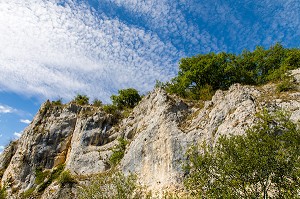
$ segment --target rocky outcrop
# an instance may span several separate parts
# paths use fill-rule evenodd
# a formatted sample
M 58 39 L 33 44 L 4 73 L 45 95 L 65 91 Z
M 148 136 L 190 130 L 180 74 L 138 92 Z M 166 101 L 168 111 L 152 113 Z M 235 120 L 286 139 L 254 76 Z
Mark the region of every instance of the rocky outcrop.
M 85 174 L 98 173 L 107 169 L 107 159 L 111 153 L 109 143 L 114 140 L 107 132 L 112 126 L 112 116 L 105 113 L 99 108 L 87 106 L 83 107 L 74 104 L 70 104 L 63 106 L 55 106 L 48 101 L 41 106 L 41 108 L 38 113 L 30 125 L 25 129 L 23 134 L 17 144 L 10 145 L 3 153 L 0 160 L 3 170 L 2 185 L 7 184 L 9 188 L 8 190 L 10 194 L 17 195 L 16 191 L 21 192 L 35 186 L 35 173 L 37 169 L 46 170 L 50 170 L 61 164 L 65 164 L 65 168 L 76 174 Z
M 185 159 L 185 153 L 189 146 L 206 141 L 213 145 L 220 135 L 242 134 L 256 121 L 256 113 L 265 108 L 270 110 L 283 109 L 291 112 L 291 119 L 297 122 L 300 118 L 300 93 L 298 88 L 288 92 L 276 92 L 276 85 L 271 84 L 259 87 L 234 84 L 226 91 L 217 91 L 211 101 L 199 102 L 186 101 L 168 94 L 163 89 L 156 89 L 142 99 L 129 116 L 115 124 L 114 116 L 106 113 L 100 108 L 89 106 L 80 106 L 72 103 L 61 106 L 55 106 L 48 101 L 42 105 L 40 110 L 32 122 L 25 130 L 21 138 L 7 147 L 0 157 L 0 171 L 2 171 L 2 185 L 8 185 L 8 192 L 11 198 L 18 198 L 22 192 L 36 186 L 36 170 L 51 171 L 58 165 L 64 164 L 66 169 L 80 178 L 98 173 L 110 169 L 108 161 L 112 153 L 111 149 L 117 144 L 117 137 L 123 137 L 129 141 L 124 157 L 118 167 L 126 174 L 137 173 L 140 183 L 148 187 L 153 192 L 164 190 L 181 190 L 184 173 L 181 165 Z M 76 187 L 64 187 L 55 181 L 42 192 L 38 194 L 37 198 L 76 198 Z M 296 79 L 295 85 L 299 84 L 299 70 L 292 71 Z

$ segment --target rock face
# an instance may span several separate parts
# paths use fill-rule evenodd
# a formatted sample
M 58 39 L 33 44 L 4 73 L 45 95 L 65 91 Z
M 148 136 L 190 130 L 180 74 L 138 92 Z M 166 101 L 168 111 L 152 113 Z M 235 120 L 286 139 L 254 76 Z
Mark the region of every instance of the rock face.
M 73 104 L 69 104 L 65 106 L 54 106 L 48 101 L 41 106 L 41 108 L 38 113 L 30 125 L 25 129 L 23 134 L 19 141 L 8 146 L 0 157 L 1 166 L 0 168 L 3 172 L 2 180 L 2 184 L 8 183 L 9 187 L 9 193 L 15 195 L 18 199 L 18 193 L 13 193 L 17 190 L 24 191 L 34 186 L 35 180 L 35 173 L 37 169 L 48 170 L 65 163 L 65 168 L 76 174 L 85 174 L 98 173 L 107 170 L 106 161 L 110 154 L 110 143 L 116 138 L 111 138 L 107 131 L 112 127 L 112 116 L 106 114 L 98 108 L 92 107 L 83 107 Z
M 154 192 L 164 190 L 181 189 L 184 172 L 182 166 L 187 148 L 192 145 L 207 141 L 213 145 L 220 135 L 243 134 L 256 120 L 255 114 L 264 108 L 271 110 L 282 109 L 291 112 L 291 119 L 297 122 L 300 118 L 300 95 L 299 88 L 288 92 L 276 93 L 276 85 L 269 84 L 261 87 L 245 86 L 234 84 L 226 91 L 217 91 L 211 101 L 200 102 L 187 102 L 175 96 L 171 96 L 161 89 L 156 89 L 142 99 L 129 116 L 116 124 L 114 116 L 106 113 L 100 108 L 89 106 L 81 106 L 70 103 L 62 106 L 55 106 L 48 101 L 42 105 L 40 110 L 32 122 L 25 130 L 21 138 L 17 141 L 11 143 L 0 156 L 0 176 L 2 185 L 8 185 L 8 193 L 10 198 L 19 198 L 21 193 L 35 186 L 37 170 L 50 171 L 58 165 L 64 164 L 66 169 L 79 176 L 85 176 L 98 173 L 110 169 L 108 161 L 112 153 L 111 149 L 117 144 L 117 137 L 123 137 L 129 141 L 124 157 L 118 167 L 126 174 L 136 173 L 141 184 L 145 185 Z M 41 198 L 74 198 L 77 189 L 73 187 L 62 187 L 55 181 L 36 197 Z M 299 81 L 299 70 L 293 71 L 297 83 Z

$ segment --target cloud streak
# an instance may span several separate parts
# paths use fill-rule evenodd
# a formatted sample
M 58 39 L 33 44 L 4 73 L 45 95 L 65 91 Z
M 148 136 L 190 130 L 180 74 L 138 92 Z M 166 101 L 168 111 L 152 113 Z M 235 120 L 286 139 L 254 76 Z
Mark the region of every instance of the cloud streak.
M 21 137 L 23 132 L 17 133 L 19 132 L 14 132 L 15 139 L 19 139 Z
M 1 145 L 0 146 L 0 155 L 2 153 L 5 147 Z
M 26 124 L 30 124 L 32 122 L 30 120 L 26 119 L 21 119 L 20 122 Z
M 11 107 L 6 105 L 0 104 L 0 114 L 3 113 L 13 113 L 17 111 L 17 110 Z

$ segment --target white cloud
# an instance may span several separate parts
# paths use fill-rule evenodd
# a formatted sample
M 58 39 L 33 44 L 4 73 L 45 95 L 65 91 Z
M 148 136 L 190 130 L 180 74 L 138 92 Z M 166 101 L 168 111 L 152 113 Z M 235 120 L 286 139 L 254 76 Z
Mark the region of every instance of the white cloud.
M 20 138 L 23 132 L 19 132 L 18 134 L 18 132 L 14 132 L 15 139 L 16 139 Z
M 299 45 L 300 26 L 299 13 L 300 3 L 296 0 L 276 0 L 271 3 L 267 0 L 250 2 L 228 2 L 219 0 L 215 1 L 204 0 L 200 2 L 196 0 L 149 0 L 145 1 L 129 0 L 108 0 L 98 1 L 100 7 L 106 4 L 111 10 L 116 7 L 129 13 L 132 19 L 128 20 L 116 11 L 110 13 L 105 8 L 95 11 L 80 1 L 69 0 L 62 6 L 58 0 L 0 0 L 0 68 L 1 72 L 0 81 L 0 90 L 10 91 L 47 98 L 53 98 L 62 97 L 68 100 L 78 93 L 87 94 L 91 97 L 98 97 L 107 102 L 110 95 L 118 89 L 128 87 L 134 87 L 141 91 L 149 91 L 153 86 L 156 79 L 163 81 L 168 80 L 176 74 L 178 60 L 187 54 L 224 50 L 238 51 L 260 44 L 269 45 L 276 41 L 285 40 L 294 45 Z
M 20 121 L 21 123 L 30 124 L 32 122 L 30 120 L 26 119 L 21 119 Z
M 70 99 L 77 93 L 86 93 L 92 97 L 103 96 L 104 100 L 108 100 L 111 92 L 124 87 L 134 87 L 142 91 L 151 90 L 156 79 L 165 80 L 169 79 L 175 75 L 178 58 L 180 53 L 171 43 L 167 43 L 161 40 L 158 35 L 152 32 L 148 32 L 142 28 L 128 25 L 117 19 L 110 19 L 104 15 L 100 17 L 96 15 L 83 5 L 79 6 L 72 3 L 66 4 L 65 7 L 58 5 L 53 1 L 33 1 L 3 0 L 0 4 L 0 45 L 3 49 L 0 53 L 0 68 L 1 72 L 0 83 L 1 89 L 32 95 L 38 95 L 51 98 L 59 96 Z
M 6 105 L 0 104 L 0 114 L 3 113 L 11 113 L 16 112 L 16 109 L 14 109 L 11 107 Z
M 191 18 L 186 17 L 186 13 L 184 13 L 186 2 L 182 2 L 166 0 L 149 0 L 145 1 L 127 0 L 103 0 L 124 8 L 139 18 L 142 18 L 145 23 L 145 26 L 149 28 L 153 31 L 158 33 L 162 38 L 170 41 L 177 47 L 182 49 L 187 48 L 184 50 L 191 52 L 196 53 L 212 51 L 219 51 L 219 45 L 217 39 L 211 34 L 206 31 L 205 28 L 200 28 L 198 24 L 192 21 Z
M 0 155 L 2 153 L 5 147 L 0 145 Z

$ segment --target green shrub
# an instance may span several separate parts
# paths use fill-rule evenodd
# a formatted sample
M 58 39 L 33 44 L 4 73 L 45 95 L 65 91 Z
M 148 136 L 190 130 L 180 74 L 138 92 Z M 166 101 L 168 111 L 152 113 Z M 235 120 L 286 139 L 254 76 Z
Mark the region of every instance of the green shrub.
M 59 165 L 55 168 L 50 173 L 47 177 L 46 180 L 43 181 L 38 188 L 38 192 L 43 192 L 54 180 L 58 179 L 58 178 L 64 169 L 65 165 L 64 164 L 60 164 L 62 165 Z
M 294 90 L 296 87 L 293 83 L 290 78 L 287 78 L 285 79 L 279 83 L 277 85 L 276 90 L 279 92 L 285 92 L 287 91 Z
M 109 114 L 116 115 L 118 111 L 118 107 L 114 105 L 110 104 L 106 105 L 104 105 L 103 108 L 104 111 Z
M 126 118 L 130 116 L 129 115 L 132 113 L 132 109 L 130 108 L 126 108 L 122 110 L 121 115 L 122 113 L 122 118 Z
M 74 102 L 79 105 L 88 105 L 89 103 L 89 97 L 88 97 L 85 95 L 78 94 L 73 101 Z
M 91 180 L 91 184 L 87 186 L 82 187 L 79 191 L 79 199 L 91 199 L 89 198 L 98 199 L 112 199 L 110 198 L 119 199 L 134 199 L 151 198 L 142 192 L 142 188 L 138 185 L 136 181 L 137 179 L 136 175 L 130 174 L 129 176 L 125 176 L 123 173 L 112 170 L 109 172 L 100 174 L 96 177 Z
M 51 107 L 51 102 L 48 100 L 47 100 L 44 105 L 43 108 L 39 110 L 39 111 L 41 115 L 45 115 L 47 112 Z
M 164 89 L 166 85 L 165 83 L 158 80 L 156 80 L 155 87 L 156 88 L 160 88 Z
M 63 186 L 67 184 L 72 184 L 76 183 L 76 180 L 75 179 L 70 172 L 71 171 L 66 170 L 68 171 L 63 171 L 60 175 L 58 179 L 58 182 Z
M 41 168 L 37 168 L 35 171 L 35 184 L 39 185 L 40 184 L 44 182 L 44 181 L 48 176 L 50 172 L 51 171 L 42 171 L 42 170 Z
M 232 84 L 237 83 L 252 85 L 261 85 L 269 82 L 281 80 L 288 70 L 295 69 L 300 67 L 300 49 L 285 49 L 281 44 L 277 44 L 267 49 L 259 46 L 252 52 L 245 50 L 240 54 L 234 54 L 222 52 L 218 53 L 201 54 L 196 56 L 180 59 L 178 75 L 169 82 L 165 84 L 166 91 L 172 94 L 176 94 L 182 97 L 192 99 L 201 99 L 201 95 L 208 99 L 210 95 L 200 93 L 204 91 L 209 94 L 212 93 L 208 90 L 202 89 L 208 86 L 214 91 L 218 89 L 228 89 Z
M 207 85 L 206 85 L 202 87 L 199 92 L 199 99 L 207 101 L 205 100 L 211 100 L 213 96 L 214 92 L 213 88 L 211 87 L 213 86 Z
M 24 198 L 28 198 L 34 194 L 32 193 L 36 190 L 35 189 L 33 186 L 32 188 L 30 188 L 24 192 L 22 194 L 23 199 Z
M 113 152 L 110 158 L 109 159 L 109 163 L 113 166 L 117 165 L 121 160 L 124 156 L 125 151 L 126 147 L 126 146 L 128 143 L 128 141 L 123 138 L 119 138 L 118 140 L 118 144 L 112 149 L 112 153 Z
M 0 199 L 6 199 L 6 197 L 7 195 L 5 186 L 1 187 L 1 184 L 0 186 Z
M 288 91 L 293 90 L 295 89 L 295 85 L 294 87 L 293 83 L 286 81 L 279 83 L 276 88 L 277 91 L 280 92 L 284 92 Z
M 138 91 L 132 88 L 127 88 L 129 89 L 123 89 L 118 91 L 118 95 L 112 95 L 111 98 L 114 105 L 121 109 L 126 108 L 132 108 L 136 106 L 141 99 L 141 97 L 138 92 Z
M 245 135 L 228 136 L 221 136 L 214 147 L 205 143 L 199 147 L 195 146 L 190 149 L 187 154 L 187 161 L 185 166 L 186 176 L 184 184 L 194 197 L 201 198 L 284 198 L 299 198 L 300 184 L 300 165 L 299 161 L 300 155 L 300 131 L 297 127 L 297 125 L 289 120 L 289 115 L 279 112 L 272 114 L 265 111 L 258 116 L 259 122 L 247 131 Z
M 52 105 L 57 106 L 61 106 L 62 104 L 62 99 L 61 98 L 55 101 L 52 101 Z
M 95 99 L 94 99 L 93 104 L 94 105 L 92 106 L 101 107 L 103 103 L 102 102 L 101 100 Z

